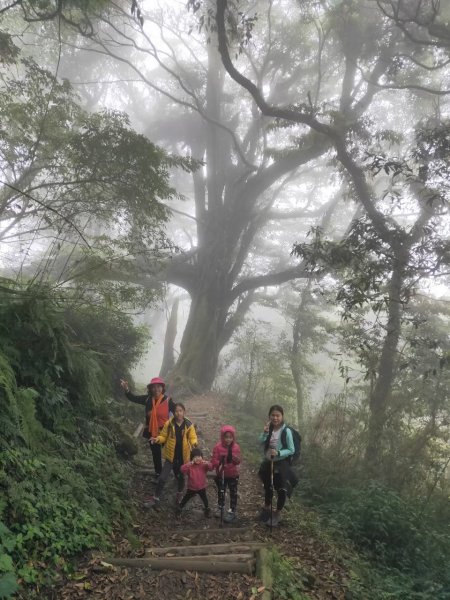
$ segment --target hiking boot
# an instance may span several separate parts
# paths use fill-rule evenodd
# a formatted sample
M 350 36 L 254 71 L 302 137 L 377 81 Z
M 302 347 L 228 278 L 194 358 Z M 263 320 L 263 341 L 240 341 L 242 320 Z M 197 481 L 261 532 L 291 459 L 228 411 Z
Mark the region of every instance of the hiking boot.
M 270 510 L 263 508 L 258 518 L 258 520 L 259 520 L 264 523 L 270 518 Z
M 269 519 L 263 523 L 267 526 L 277 527 L 278 526 L 281 519 L 279 513 L 277 512 L 273 512 L 272 515 L 272 523 L 269 515 Z
M 207 519 L 208 518 L 211 516 L 211 509 L 209 508 L 205 508 L 204 511 L 204 515 Z
M 154 508 L 158 507 L 160 503 L 160 499 L 154 496 L 152 496 L 150 497 L 145 499 L 143 504 L 144 508 Z
M 229 510 L 225 515 L 223 520 L 227 523 L 232 523 L 236 521 L 237 519 L 236 513 L 233 511 Z

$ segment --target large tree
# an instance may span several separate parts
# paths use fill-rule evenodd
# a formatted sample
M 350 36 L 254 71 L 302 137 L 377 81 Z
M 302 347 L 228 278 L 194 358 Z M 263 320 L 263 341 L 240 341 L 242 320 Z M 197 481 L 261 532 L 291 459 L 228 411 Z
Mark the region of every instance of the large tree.
M 182 18 L 159 17 L 161 40 L 147 32 L 145 23 L 157 22 L 145 14 L 144 29 L 136 22 L 124 27 L 125 14 L 118 15 L 102 16 L 91 50 L 112 56 L 134 71 L 147 85 L 165 98 L 164 107 L 153 130 L 169 143 L 187 146 L 193 157 L 204 161 L 205 169 L 196 170 L 193 180 L 196 228 L 191 248 L 174 257 L 166 273 L 166 280 L 187 290 L 191 298 L 190 312 L 181 344 L 181 352 L 172 375 L 208 387 L 214 379 L 220 352 L 264 286 L 274 286 L 305 275 L 304 267 L 282 259 L 267 246 L 273 237 L 283 239 L 283 231 L 291 218 L 300 237 L 335 203 L 329 182 L 334 167 L 329 164 L 333 142 L 324 132 L 305 128 L 301 122 L 295 130 L 284 130 L 282 120 L 261 117 L 254 99 L 236 96 L 237 88 L 225 78 L 214 30 L 207 32 L 211 39 L 204 50 L 204 30 L 187 38 L 189 25 Z M 313 104 L 328 104 L 329 112 L 341 112 L 350 123 L 355 123 L 366 113 L 379 89 L 376 83 L 391 64 L 373 38 L 382 34 L 382 24 L 368 12 L 366 23 L 347 10 L 343 12 L 324 6 L 315 17 L 298 13 L 287 24 L 282 8 L 271 4 L 264 8 L 264 17 L 255 22 L 253 32 L 257 54 L 248 62 L 247 70 L 258 82 L 266 81 L 271 101 L 297 104 L 300 97 L 305 111 L 314 118 Z M 367 70 L 368 83 L 358 77 L 354 59 L 360 55 Z M 155 104 L 147 95 L 148 109 L 141 116 L 143 123 Z M 312 183 L 311 166 L 322 179 L 321 184 Z M 341 211 L 343 230 L 349 217 Z M 267 48 L 261 44 L 267 35 L 270 39 Z M 202 22 L 207 24 L 207 11 Z
M 416 54 L 410 51 L 410 41 L 372 0 L 355 2 L 304 2 L 301 6 L 261 1 L 256 21 L 241 2 L 241 12 L 227 12 L 228 33 L 236 36 L 240 72 L 226 56 L 225 2 L 219 2 L 219 46 L 225 66 L 239 86 L 254 81 L 247 96 L 238 93 L 239 88 L 226 77 L 218 52 L 214 23 L 215 3 L 192 2 L 202 30 L 190 32 L 185 13 L 141 14 L 145 21 L 129 19 L 125 11 L 113 9 L 85 22 L 90 35 L 90 50 L 120 61 L 122 79 L 126 68 L 160 98 L 156 100 L 141 88 L 137 102 L 131 94 L 130 110 L 138 106 L 141 123 L 174 148 L 187 147 L 192 156 L 206 164 L 193 175 L 194 216 L 195 228 L 190 244 L 170 262 L 165 279 L 187 290 L 191 298 L 190 312 L 174 374 L 209 387 L 215 374 L 219 354 L 263 286 L 277 285 L 305 274 L 304 266 L 284 260 L 268 246 L 274 238 L 284 241 L 282 232 L 291 216 L 301 239 L 325 212 L 338 185 L 348 186 L 347 195 L 362 186 L 353 197 L 359 201 L 361 189 L 366 200 L 362 203 L 381 229 L 389 229 L 382 214 L 378 216 L 352 154 L 359 143 L 374 132 L 381 139 L 385 128 L 399 126 L 386 111 L 387 105 L 397 110 L 402 103 L 418 114 L 432 107 L 428 92 L 435 91 Z M 401 98 L 392 98 L 392 89 L 412 87 L 411 79 L 415 79 L 417 92 L 426 98 L 400 92 Z M 334 229 L 344 231 L 350 218 L 342 210 Z M 372 120 L 378 124 L 373 128 L 366 127 Z M 289 21 L 285 16 L 287 7 L 291 10 Z M 145 276 L 138 283 L 148 285 Z M 242 43 L 242 34 L 251 44 Z M 285 209 L 295 203 L 295 211 Z M 123 86 L 139 85 L 128 81 Z
M 413 279 L 439 272 L 446 250 L 440 240 L 430 243 L 430 233 L 443 232 L 439 225 L 445 213 L 445 204 L 448 200 L 448 125 L 438 117 L 417 128 L 415 144 L 411 153 L 415 166 L 408 165 L 405 149 L 411 142 L 411 137 L 403 133 L 404 144 L 400 144 L 399 131 L 382 132 L 379 125 L 372 126 L 350 111 L 358 95 L 355 89 L 365 82 L 381 89 L 409 89 L 440 96 L 449 93 L 439 87 L 428 71 L 441 71 L 447 64 L 435 47 L 441 47 L 441 39 L 435 40 L 429 27 L 426 40 L 411 40 L 402 27 L 391 27 L 391 20 L 380 7 L 381 3 L 359 1 L 342 3 L 339 7 L 342 16 L 348 10 L 351 18 L 345 23 L 358 22 L 366 10 L 379 9 L 376 20 L 381 38 L 375 39 L 372 30 L 371 44 L 382 44 L 378 56 L 384 66 L 377 76 L 367 76 L 362 50 L 364 37 L 356 44 L 354 35 L 342 42 L 347 51 L 343 89 L 350 91 L 346 105 L 341 103 L 339 110 L 330 111 L 319 105 L 286 106 L 266 97 L 263 82 L 256 84 L 237 69 L 230 56 L 228 23 L 233 22 L 235 15 L 226 0 L 217 0 L 216 20 L 222 60 L 230 76 L 250 93 L 262 114 L 291 123 L 304 125 L 314 134 L 325 137 L 333 149 L 335 157 L 352 187 L 354 197 L 362 204 L 368 224 L 364 229 L 359 219 L 350 233 L 357 239 L 356 248 L 360 248 L 365 238 L 377 240 L 376 244 L 367 243 L 366 250 L 371 255 L 377 252 L 376 245 L 382 247 L 385 258 L 384 271 L 386 275 L 385 302 L 385 335 L 378 360 L 375 383 L 370 396 L 369 440 L 366 453 L 369 464 L 375 469 L 380 462 L 382 449 L 382 438 L 393 379 L 397 368 L 397 350 L 400 337 L 403 310 L 413 286 Z M 403 190 L 396 190 L 392 182 L 387 192 L 379 193 L 386 181 L 373 179 L 374 173 L 392 173 L 402 181 Z M 399 144 L 400 159 L 386 156 L 389 145 L 382 142 L 383 138 Z M 413 64 L 412 70 L 399 68 L 400 58 Z M 354 251 L 353 259 L 355 271 L 361 273 L 362 264 L 355 265 L 360 258 Z M 418 123 L 427 115 L 419 111 L 411 114 Z M 409 206 L 413 219 L 404 217 L 404 207 Z M 438 262 L 435 270 L 428 268 L 433 259 Z M 394 200 L 403 208 L 399 213 Z M 417 60 L 420 52 L 424 63 Z M 424 85 L 420 77 L 429 80 Z M 373 271 L 363 275 L 374 276 Z M 434 12 L 434 20 L 440 16 Z

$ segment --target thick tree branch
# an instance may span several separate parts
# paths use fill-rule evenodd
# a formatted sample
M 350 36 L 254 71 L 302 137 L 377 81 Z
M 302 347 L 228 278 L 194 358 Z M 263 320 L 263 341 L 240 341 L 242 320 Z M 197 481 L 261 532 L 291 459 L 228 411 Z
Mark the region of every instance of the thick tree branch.
M 271 273 L 264 275 L 257 276 L 246 279 L 237 284 L 230 292 L 228 301 L 231 303 L 235 300 L 242 294 L 260 287 L 272 286 L 276 286 L 291 280 L 293 279 L 310 277 L 310 273 L 303 261 L 300 265 L 275 273 Z
M 22 0 L 16 0 L 16 1 L 9 5 L 5 7 L 0 9 L 0 14 L 1 14 L 20 4 L 21 4 Z
M 341 127 L 342 131 L 330 125 L 319 122 L 313 114 L 289 108 L 271 106 L 266 102 L 261 93 L 254 83 L 240 73 L 234 66 L 229 55 L 227 37 L 225 25 L 225 11 L 227 7 L 227 0 L 217 0 L 217 10 L 216 14 L 219 48 L 223 63 L 230 76 L 240 85 L 250 93 L 261 111 L 264 115 L 306 125 L 329 140 L 336 150 L 338 159 L 347 171 L 354 185 L 360 200 L 381 237 L 389 243 L 392 238 L 392 233 L 388 226 L 384 215 L 376 209 L 373 197 L 362 170 L 353 160 L 346 146 L 345 139 L 345 127 Z
M 254 300 L 254 290 L 252 290 L 242 298 L 241 298 L 236 309 L 233 314 L 229 315 L 221 333 L 219 341 L 219 347 L 222 348 L 228 343 L 231 337 L 238 327 L 243 323 L 245 316 Z

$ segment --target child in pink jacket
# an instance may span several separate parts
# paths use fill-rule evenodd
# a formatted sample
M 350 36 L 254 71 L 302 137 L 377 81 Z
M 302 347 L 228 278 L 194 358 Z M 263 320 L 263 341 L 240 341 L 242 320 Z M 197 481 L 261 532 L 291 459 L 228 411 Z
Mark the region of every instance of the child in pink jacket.
M 224 518 L 224 522 L 233 523 L 236 519 L 236 512 L 238 493 L 239 470 L 240 458 L 240 448 L 236 441 L 236 432 L 233 426 L 225 425 L 221 429 L 221 439 L 215 446 L 213 450 L 212 461 L 213 468 L 217 469 L 215 481 L 218 489 L 218 507 L 217 516 L 219 516 L 225 507 L 225 499 L 226 489 L 229 488 L 230 507 Z
M 196 495 L 199 495 L 204 505 L 204 513 L 206 517 L 210 517 L 210 510 L 208 506 L 208 500 L 206 492 L 207 482 L 206 476 L 207 472 L 213 468 L 211 462 L 203 460 L 202 451 L 198 448 L 194 448 L 190 455 L 191 461 L 182 465 L 180 469 L 183 474 L 187 476 L 187 490 L 181 502 L 176 510 L 176 515 L 181 515 L 182 510 L 189 500 Z

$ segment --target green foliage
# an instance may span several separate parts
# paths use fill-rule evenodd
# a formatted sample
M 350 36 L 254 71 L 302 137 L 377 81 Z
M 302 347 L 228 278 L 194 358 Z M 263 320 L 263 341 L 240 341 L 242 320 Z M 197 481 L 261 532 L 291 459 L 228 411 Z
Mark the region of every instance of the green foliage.
M 304 593 L 305 587 L 303 583 L 304 576 L 299 567 L 294 566 L 292 562 L 286 558 L 274 547 L 270 553 L 270 560 L 269 562 L 273 578 L 273 596 L 274 600 L 305 600 L 309 597 Z
M 128 315 L 99 306 L 81 306 L 76 308 L 68 307 L 64 314 L 65 324 L 73 331 L 74 341 L 79 348 L 88 350 L 94 347 L 97 356 L 104 362 L 107 370 L 106 375 L 110 384 L 117 384 L 119 376 L 126 376 L 130 365 L 135 364 L 141 356 L 145 346 L 152 339 L 147 328 L 134 326 L 131 319 Z
M 118 462 L 111 445 L 97 442 L 80 446 L 73 454 L 71 461 L 42 454 L 38 457 L 27 449 L 7 449 L 0 454 L 0 484 L 6 501 L 3 508 L 3 518 L 9 525 L 9 531 L 14 542 L 9 547 L 9 555 L 19 577 L 24 583 L 50 583 L 57 574 L 71 569 L 68 559 L 83 550 L 104 545 L 112 529 L 112 519 L 120 515 L 125 495 L 124 482 L 124 469 Z
M 8 51 L 9 60 L 0 62 L 0 169 L 13 175 L 6 181 L 0 181 L 1 219 L 9 222 L 0 235 L 7 235 L 8 243 L 18 242 L 34 244 L 42 237 L 45 251 L 32 266 L 27 259 L 27 270 L 42 281 L 57 279 L 60 285 L 71 282 L 91 297 L 100 296 L 117 305 L 127 300 L 132 304 L 140 304 L 139 287 L 126 284 L 116 285 L 115 281 L 129 280 L 132 272 L 140 283 L 147 275 L 154 299 L 161 287 L 154 278 L 157 259 L 173 250 L 164 232 L 164 226 L 169 217 L 169 211 L 162 201 L 180 197 L 170 183 L 170 170 L 177 167 L 189 172 L 199 164 L 190 159 L 170 155 L 133 130 L 126 115 L 114 110 L 91 113 L 84 111 L 68 81 L 60 81 L 32 59 Z M 136 257 L 154 263 L 145 273 L 135 267 Z
M 433 570 L 445 581 L 446 573 L 440 573 L 443 562 L 450 554 L 450 528 L 442 526 L 439 532 L 428 516 L 421 513 L 418 505 L 401 497 L 394 491 L 371 480 L 366 486 L 341 490 L 341 502 L 336 504 L 336 512 L 339 517 L 339 522 L 346 535 L 362 549 L 374 555 L 378 561 L 390 567 L 413 572 L 417 575 L 433 575 Z
M 16 578 L 14 570 L 14 565 L 11 554 L 15 546 L 15 537 L 10 530 L 6 526 L 0 519 L 0 598 L 9 598 L 19 587 L 16 581 Z M 3 504 L 1 507 L 0 517 L 3 510 Z
M 19 588 L 18 584 L 17 584 L 15 576 L 11 573 L 8 573 L 0 575 L 0 598 L 8 598 L 12 596 Z
M 450 550 L 450 539 L 448 495 L 442 499 L 447 508 L 443 513 L 440 497 L 426 503 L 416 497 L 403 497 L 395 490 L 378 482 L 365 479 L 359 470 L 350 471 L 340 468 L 334 474 L 331 468 L 323 469 L 317 473 L 309 470 L 319 463 L 316 455 L 315 462 L 310 459 L 301 484 L 301 493 L 304 501 L 316 507 L 322 516 L 318 531 L 327 530 L 341 545 L 345 539 L 352 543 L 352 557 L 349 563 L 351 578 L 348 587 L 355 593 L 354 598 L 372 599 L 397 597 L 393 590 L 402 591 L 398 598 L 445 598 L 444 590 L 450 585 L 450 570 L 442 567 L 449 564 Z M 314 477 L 324 477 L 324 471 L 328 474 L 319 486 Z M 304 522 L 295 520 L 291 523 L 304 529 Z M 437 596 L 431 595 L 432 589 Z
M 244 404 L 247 410 L 255 414 L 266 416 L 269 406 L 274 403 L 275 399 L 283 398 L 283 404 L 286 411 L 290 408 L 294 413 L 295 399 L 295 390 L 290 367 L 288 354 L 284 336 L 274 340 L 273 333 L 265 322 L 264 329 L 256 323 L 251 323 L 235 335 L 232 341 L 233 347 L 223 360 L 227 373 L 227 388 L 237 402 Z
M 142 349 L 143 331 L 134 329 L 129 318 L 115 313 L 108 315 L 97 309 L 78 308 L 40 286 L 17 290 L 12 283 L 5 287 L 13 294 L 0 296 L 0 417 L 2 441 L 0 456 L 0 595 L 12 594 L 16 580 L 25 585 L 50 584 L 71 569 L 70 559 L 83 550 L 107 544 L 114 523 L 127 522 L 127 470 L 116 455 L 116 447 L 127 457 L 133 454 L 133 448 L 125 443 L 123 433 L 114 420 L 114 408 L 109 398 L 113 390 L 112 380 L 118 367 L 125 374 Z M 113 348 L 115 339 L 119 348 Z
M 410 574 L 405 574 L 395 569 L 384 568 L 378 568 L 372 563 L 360 557 L 353 557 L 350 566 L 348 585 L 347 597 L 352 600 L 447 600 L 450 589 L 438 581 L 434 582 L 426 579 L 415 578 Z

